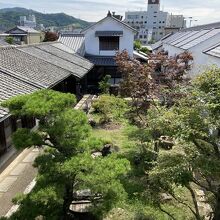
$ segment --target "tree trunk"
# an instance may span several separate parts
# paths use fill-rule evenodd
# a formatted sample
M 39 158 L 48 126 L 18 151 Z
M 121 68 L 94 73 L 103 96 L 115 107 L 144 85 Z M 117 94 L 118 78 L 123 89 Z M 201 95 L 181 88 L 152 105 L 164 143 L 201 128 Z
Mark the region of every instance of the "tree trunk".
M 195 209 L 195 213 L 194 214 L 196 218 L 196 220 L 201 220 L 202 219 L 200 215 L 198 206 L 196 196 L 193 190 L 189 184 L 188 186 L 186 186 L 189 191 L 190 191 L 193 201 L 193 202 Z
M 73 200 L 73 185 L 70 181 L 70 183 L 67 183 L 65 186 L 64 198 L 62 199 L 64 199 L 63 204 L 63 220 L 67 220 L 68 218 L 68 216 L 69 208 Z
M 219 185 L 217 196 L 216 204 L 214 212 L 214 216 L 213 220 L 220 220 L 220 187 Z

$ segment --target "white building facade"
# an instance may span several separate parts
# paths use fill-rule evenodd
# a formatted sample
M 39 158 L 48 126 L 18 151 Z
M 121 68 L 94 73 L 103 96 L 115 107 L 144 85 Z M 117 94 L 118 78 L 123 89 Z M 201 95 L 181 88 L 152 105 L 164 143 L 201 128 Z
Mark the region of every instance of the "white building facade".
M 126 12 L 125 15 L 125 22 L 133 27 L 138 30 L 138 35 L 135 37 L 138 39 L 145 45 L 154 41 L 157 41 L 161 39 L 165 34 L 165 28 L 168 27 L 173 27 L 181 29 L 181 28 L 185 27 L 185 24 L 183 15 L 171 15 L 167 12 L 161 11 L 160 8 L 160 0 L 148 0 L 148 6 L 147 11 L 136 11 Z
M 176 56 L 186 51 L 192 54 L 193 58 L 193 63 L 192 68 L 190 72 L 190 76 L 193 77 L 200 74 L 205 70 L 211 66 L 214 65 L 220 68 L 220 27 L 213 28 L 212 25 L 209 27 L 201 27 L 201 29 L 195 28 L 187 29 L 183 31 L 177 33 L 169 37 L 162 41 L 162 50 L 167 51 L 169 56 Z
M 86 29 L 82 32 L 84 34 L 85 40 L 85 50 L 86 54 L 97 56 L 115 56 L 116 52 L 120 51 L 127 50 L 130 56 L 133 56 L 133 47 L 134 37 L 136 33 L 136 30 L 126 24 L 115 18 L 110 14 L 109 15 L 94 25 Z

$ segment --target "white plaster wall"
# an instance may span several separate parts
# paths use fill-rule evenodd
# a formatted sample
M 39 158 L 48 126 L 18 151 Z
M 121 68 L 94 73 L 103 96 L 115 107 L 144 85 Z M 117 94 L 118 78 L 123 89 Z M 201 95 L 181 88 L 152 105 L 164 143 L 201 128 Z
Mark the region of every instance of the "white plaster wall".
M 220 43 L 220 34 L 217 34 L 217 35 L 201 43 L 194 47 L 190 48 L 189 52 L 191 52 L 193 56 L 194 59 L 192 71 L 191 69 L 190 73 L 191 77 L 195 77 L 195 76 L 200 74 L 206 69 L 212 65 L 218 65 L 216 66 L 220 67 L 220 58 L 217 58 L 213 56 L 208 55 L 202 52 Z
M 184 52 L 185 50 L 178 48 L 168 44 L 164 43 L 163 45 L 163 49 L 166 51 L 168 51 L 169 56 L 175 56 L 179 54 Z
M 208 68 L 213 65 L 220 67 L 220 58 L 219 58 L 205 54 L 204 51 L 220 43 L 220 34 L 218 34 L 213 37 L 193 47 L 188 50 L 192 55 L 194 59 L 192 68 L 189 72 L 190 77 L 192 77 L 192 78 L 200 74 Z M 169 56 L 174 56 L 184 52 L 184 50 L 165 43 L 163 45 L 163 49 L 166 51 L 168 51 Z
M 110 56 L 114 56 L 117 51 L 99 51 L 99 37 L 96 37 L 95 34 L 96 31 L 123 31 L 123 35 L 120 39 L 119 46 L 119 51 L 127 50 L 130 56 L 133 56 L 133 47 L 134 37 L 135 33 L 131 30 L 130 30 L 123 25 L 116 21 L 111 18 L 107 18 L 100 23 L 87 30 L 85 34 L 85 47 L 86 53 L 94 55 Z

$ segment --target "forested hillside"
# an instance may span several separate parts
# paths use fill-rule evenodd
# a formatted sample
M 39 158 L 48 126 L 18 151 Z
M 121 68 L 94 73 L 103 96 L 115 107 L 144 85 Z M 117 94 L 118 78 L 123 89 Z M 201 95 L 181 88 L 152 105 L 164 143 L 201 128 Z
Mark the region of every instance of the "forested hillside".
M 39 24 L 43 24 L 45 27 L 54 26 L 60 27 L 69 25 L 73 24 L 79 27 L 83 28 L 89 25 L 89 22 L 75 18 L 64 13 L 48 14 L 41 13 L 30 9 L 20 8 L 6 8 L 4 9 L 0 9 L 0 29 L 2 30 L 6 30 L 13 27 L 18 24 L 20 15 L 21 16 L 27 16 L 33 13 L 36 17 L 38 25 Z

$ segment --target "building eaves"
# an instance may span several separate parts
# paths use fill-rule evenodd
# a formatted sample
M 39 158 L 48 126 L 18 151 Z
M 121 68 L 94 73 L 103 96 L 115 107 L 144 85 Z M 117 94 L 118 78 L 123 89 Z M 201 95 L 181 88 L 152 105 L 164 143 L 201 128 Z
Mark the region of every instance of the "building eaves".
M 100 56 L 88 55 L 89 54 L 85 55 L 86 58 L 95 65 L 98 66 L 118 66 L 116 65 L 115 56 L 114 57 L 106 56 Z
M 119 37 L 123 36 L 123 31 L 96 31 L 95 34 L 96 37 Z

